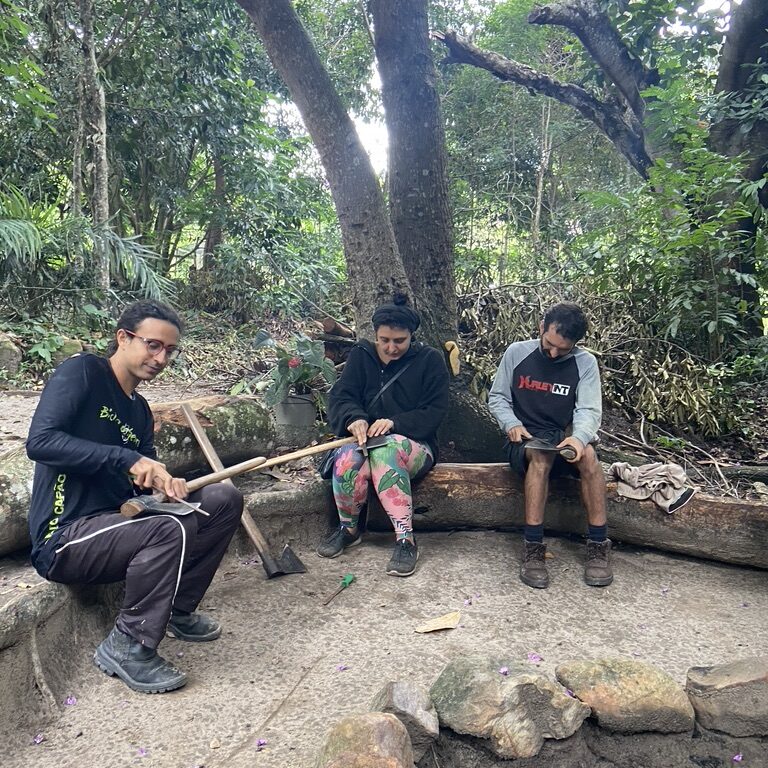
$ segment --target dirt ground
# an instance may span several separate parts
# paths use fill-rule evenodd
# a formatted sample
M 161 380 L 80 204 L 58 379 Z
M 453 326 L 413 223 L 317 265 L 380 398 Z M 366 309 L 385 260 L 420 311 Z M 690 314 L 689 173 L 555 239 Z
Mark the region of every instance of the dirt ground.
M 60 706 L 55 719 L 22 714 L 11 733 L 0 723 L 4 768 L 61 768 L 142 766 L 156 768 L 310 768 L 328 727 L 346 714 L 365 711 L 374 694 L 389 680 L 410 679 L 428 688 L 450 658 L 467 653 L 508 654 L 510 661 L 525 661 L 537 653 L 541 670 L 552 675 L 558 663 L 570 659 L 620 655 L 652 663 L 683 685 L 688 667 L 717 664 L 764 653 L 768 643 L 767 572 L 713 563 L 620 545 L 615 554 L 616 583 L 605 589 L 588 588 L 582 581 L 582 544 L 566 538 L 550 539 L 552 586 L 544 591 L 527 589 L 517 578 L 519 535 L 493 532 L 427 533 L 418 538 L 422 555 L 416 575 L 404 580 L 383 573 L 391 543 L 385 535 L 369 535 L 363 545 L 335 560 L 319 559 L 308 546 L 296 549 L 310 571 L 268 581 L 248 550 L 229 554 L 201 608 L 216 613 L 226 628 L 221 640 L 211 644 L 186 644 L 168 638 L 160 650 L 189 673 L 190 683 L 178 692 L 153 697 L 134 693 L 94 668 L 90 657 L 108 626 L 84 629 L 76 646 L 65 651 L 73 656 L 73 675 L 55 693 Z M 0 392 L 0 450 L 22 443 L 38 397 Z M 142 389 L 150 401 L 175 400 L 212 391 L 204 383 L 189 387 L 160 383 Z M 426 620 L 459 609 L 463 615 L 458 628 L 428 635 L 413 631 Z M 325 608 L 321 601 L 348 571 L 357 576 L 354 584 Z
M 768 645 L 768 597 L 766 573 L 620 546 L 615 555 L 616 580 L 610 588 L 588 588 L 582 581 L 582 544 L 565 539 L 550 539 L 552 587 L 531 591 L 517 577 L 518 536 L 491 532 L 422 534 L 419 570 L 407 580 L 387 576 L 383 570 L 392 545 L 387 535 L 369 535 L 363 545 L 334 560 L 323 560 L 306 548 L 297 550 L 310 572 L 266 581 L 262 569 L 243 555 L 226 559 L 201 607 L 219 616 L 226 629 L 221 639 L 212 644 L 187 644 L 168 638 L 160 650 L 189 673 L 190 683 L 178 692 L 156 696 L 137 694 L 92 667 L 91 658 L 99 633 L 84 634 L 72 652 L 76 657 L 73 678 L 57 692 L 61 713 L 53 720 L 27 718 L 13 734 L 4 734 L 4 768 L 61 768 L 142 766 L 153 768 L 310 768 L 328 726 L 347 714 L 365 711 L 374 694 L 389 680 L 408 679 L 429 688 L 449 658 L 468 653 L 507 654 L 510 660 L 526 662 L 532 653 L 541 657 L 538 667 L 551 675 L 559 661 L 621 655 L 654 664 L 683 685 L 688 667 L 722 663 L 763 653 Z M 426 635 L 413 630 L 429 619 L 460 609 L 462 617 L 458 628 Z M 357 580 L 325 608 L 321 601 L 349 571 Z

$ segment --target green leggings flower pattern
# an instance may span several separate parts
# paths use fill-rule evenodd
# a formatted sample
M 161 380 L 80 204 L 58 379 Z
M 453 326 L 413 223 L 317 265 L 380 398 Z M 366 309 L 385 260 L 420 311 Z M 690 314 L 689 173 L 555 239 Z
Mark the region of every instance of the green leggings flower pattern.
M 357 527 L 361 507 L 366 501 L 369 481 L 373 486 L 383 507 L 392 522 L 398 540 L 411 537 L 413 507 L 412 503 L 411 480 L 426 473 L 435 462 L 429 446 L 398 434 L 388 435 L 386 444 L 370 451 L 367 459 L 355 444 L 339 448 L 335 458 L 332 485 L 341 525 L 350 528 Z

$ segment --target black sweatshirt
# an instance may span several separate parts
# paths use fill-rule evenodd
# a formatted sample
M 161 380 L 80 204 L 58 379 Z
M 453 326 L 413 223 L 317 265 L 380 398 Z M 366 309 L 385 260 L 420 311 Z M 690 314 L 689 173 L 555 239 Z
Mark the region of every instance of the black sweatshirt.
M 402 357 L 384 365 L 379 358 L 374 345 L 364 339 L 353 346 L 341 377 L 332 388 L 329 399 L 329 416 L 331 428 L 339 436 L 350 435 L 347 426 L 358 419 L 364 419 L 370 424 L 377 419 L 386 418 L 394 422 L 392 433 L 401 434 L 414 440 L 428 444 L 437 461 L 437 429 L 447 412 L 449 404 L 449 376 L 442 354 L 435 349 L 415 341 Z M 393 375 L 411 362 L 410 366 L 383 394 L 370 408 L 370 404 L 380 390 Z
M 27 455 L 36 463 L 29 518 L 33 564 L 43 577 L 49 570 L 56 541 L 63 527 L 79 518 L 118 509 L 123 502 L 136 494 L 128 470 L 143 456 L 157 458 L 153 440 L 153 418 L 146 400 L 135 392 L 130 396 L 126 395 L 114 375 L 107 359 L 88 354 L 79 354 L 65 361 L 55 370 L 44 389 L 32 421 L 27 442 Z

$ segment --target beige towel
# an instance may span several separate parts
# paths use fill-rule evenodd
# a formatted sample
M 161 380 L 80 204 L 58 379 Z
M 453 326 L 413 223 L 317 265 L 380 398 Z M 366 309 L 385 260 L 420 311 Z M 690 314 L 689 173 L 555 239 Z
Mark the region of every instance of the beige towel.
M 685 505 L 693 496 L 696 489 L 688 485 L 688 478 L 683 468 L 678 464 L 657 462 L 636 467 L 624 462 L 617 462 L 611 465 L 611 473 L 618 479 L 617 490 L 620 495 L 630 498 L 642 500 L 650 498 L 663 511 L 671 513 Z

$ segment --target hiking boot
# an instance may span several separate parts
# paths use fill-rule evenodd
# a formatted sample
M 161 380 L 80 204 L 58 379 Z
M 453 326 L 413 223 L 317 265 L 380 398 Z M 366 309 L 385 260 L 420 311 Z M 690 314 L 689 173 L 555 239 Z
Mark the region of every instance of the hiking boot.
M 361 543 L 361 536 L 359 532 L 356 534 L 350 534 L 348 527 L 340 526 L 324 541 L 317 547 L 316 551 L 319 556 L 329 558 L 334 558 L 341 554 L 347 548 L 352 547 Z
M 115 626 L 111 632 L 96 649 L 94 656 L 94 664 L 109 676 L 118 676 L 130 689 L 144 693 L 160 693 L 177 689 L 185 685 L 187 681 L 186 675 L 159 655 L 156 650 L 146 647 L 130 636 L 122 632 Z
M 173 612 L 167 627 L 167 635 L 184 641 L 197 642 L 213 641 L 221 635 L 221 626 L 216 620 L 204 614 L 193 612 L 189 614 Z
M 546 544 L 538 542 L 532 542 L 524 541 L 524 545 L 520 573 L 521 580 L 527 585 L 531 587 L 540 589 L 547 588 L 549 584 L 549 578 L 545 562 L 546 548 Z
M 594 586 L 606 586 L 611 584 L 613 580 L 613 574 L 609 558 L 611 547 L 611 541 L 607 538 L 605 541 L 599 542 L 588 540 L 586 544 L 586 558 L 584 578 L 587 585 Z
M 392 556 L 387 566 L 386 572 L 390 575 L 404 577 L 413 574 L 416 569 L 418 557 L 418 549 L 416 543 L 406 539 L 401 539 L 396 542 Z

